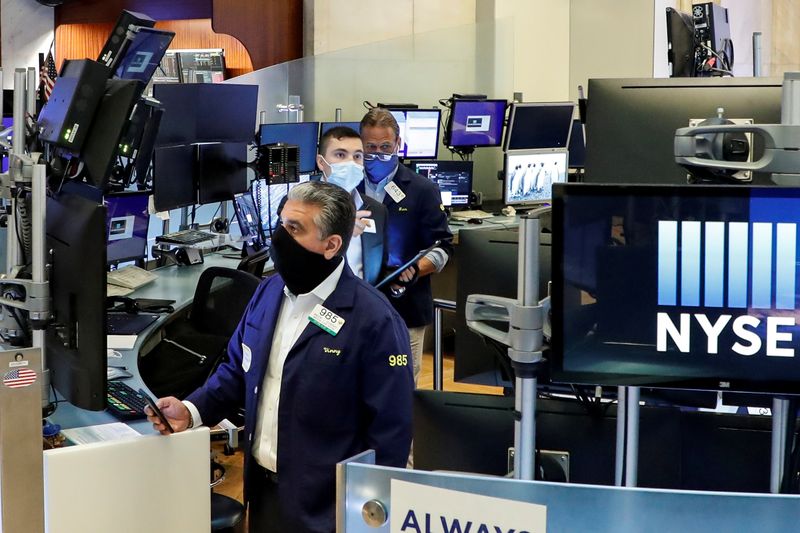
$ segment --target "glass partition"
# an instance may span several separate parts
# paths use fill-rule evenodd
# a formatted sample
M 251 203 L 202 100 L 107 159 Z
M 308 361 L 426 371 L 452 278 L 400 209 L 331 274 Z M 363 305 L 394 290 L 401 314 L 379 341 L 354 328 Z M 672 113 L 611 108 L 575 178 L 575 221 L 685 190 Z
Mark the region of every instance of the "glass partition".
M 438 100 L 449 98 L 453 93 L 484 94 L 491 98 L 511 99 L 513 94 L 513 25 L 509 19 L 488 23 L 474 24 L 417 34 L 304 58 L 266 68 L 231 79 L 229 83 L 255 84 L 259 86 L 258 111 L 264 113 L 266 122 L 286 122 L 296 120 L 293 114 L 279 111 L 278 106 L 289 104 L 291 96 L 299 96 L 304 109 L 303 121 L 333 121 L 337 107 L 342 110 L 341 121 L 359 121 L 366 111 L 362 102 L 381 103 L 413 103 L 425 108 L 442 107 Z M 490 198 L 500 198 L 500 184 L 496 172 L 502 168 L 501 150 L 497 148 L 480 148 L 474 153 L 475 169 L 474 187 Z M 441 145 L 438 158 L 443 159 L 458 158 Z

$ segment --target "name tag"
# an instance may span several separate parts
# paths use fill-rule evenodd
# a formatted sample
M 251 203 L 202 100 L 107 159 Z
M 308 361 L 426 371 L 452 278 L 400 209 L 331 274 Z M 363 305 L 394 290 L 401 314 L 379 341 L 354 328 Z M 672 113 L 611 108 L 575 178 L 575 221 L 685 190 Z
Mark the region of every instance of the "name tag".
M 365 218 L 361 220 L 365 223 L 365 227 L 363 231 L 366 233 L 376 233 L 376 224 L 374 220 Z
M 333 336 L 336 336 L 345 322 L 345 320 L 320 304 L 317 304 L 314 308 L 308 318 L 310 322 L 311 322 Z
M 406 196 L 404 192 L 393 182 L 389 182 L 385 187 L 385 192 L 393 199 L 395 203 L 400 203 Z

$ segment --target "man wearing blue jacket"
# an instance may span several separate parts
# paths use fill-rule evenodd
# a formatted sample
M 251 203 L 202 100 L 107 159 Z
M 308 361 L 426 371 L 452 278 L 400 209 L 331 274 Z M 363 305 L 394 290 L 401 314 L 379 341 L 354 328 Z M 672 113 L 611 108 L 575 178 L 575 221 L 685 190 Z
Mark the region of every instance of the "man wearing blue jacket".
M 436 184 L 400 164 L 398 152 L 402 142 L 398 123 L 388 109 L 373 108 L 361 119 L 360 132 L 364 147 L 364 165 L 367 178 L 364 182 L 364 189 L 367 195 L 383 203 L 388 211 L 388 226 L 389 268 L 398 267 L 409 261 L 421 251 L 440 241 L 439 245 L 404 271 L 391 289 L 391 303 L 403 318 L 408 328 L 414 360 L 415 384 L 421 368 L 425 329 L 433 320 L 433 304 L 430 275 L 442 271 L 453 251 L 452 238 L 440 192 Z
M 366 449 L 375 449 L 377 464 L 404 467 L 410 450 L 413 382 L 408 336 L 402 320 L 381 294 L 353 274 L 343 259 L 354 226 L 355 208 L 350 195 L 343 188 L 323 182 L 308 182 L 291 189 L 281 215 L 282 223 L 273 234 L 273 260 L 278 273 L 260 284 L 228 346 L 228 358 L 203 385 L 182 402 L 173 397 L 159 399 L 157 403 L 176 432 L 204 423 L 213 424 L 245 407 L 245 499 L 249 507 L 251 532 L 334 532 L 335 464 Z M 147 417 L 162 434 L 167 430 L 157 418 Z

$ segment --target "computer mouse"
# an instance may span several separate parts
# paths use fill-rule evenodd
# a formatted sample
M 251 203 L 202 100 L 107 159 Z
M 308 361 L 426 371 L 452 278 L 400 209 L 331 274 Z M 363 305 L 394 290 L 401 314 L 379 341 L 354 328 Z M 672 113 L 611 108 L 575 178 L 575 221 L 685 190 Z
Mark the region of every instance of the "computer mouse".
M 466 221 L 470 224 L 483 224 L 483 220 L 478 218 L 471 218 Z

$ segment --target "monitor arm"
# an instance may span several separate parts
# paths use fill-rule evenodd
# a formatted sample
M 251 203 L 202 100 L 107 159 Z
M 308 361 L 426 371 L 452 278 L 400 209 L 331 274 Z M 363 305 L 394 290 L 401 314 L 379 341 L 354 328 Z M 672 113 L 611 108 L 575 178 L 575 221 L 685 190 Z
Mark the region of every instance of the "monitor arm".
M 681 128 L 676 131 L 674 141 L 674 156 L 676 162 L 690 170 L 694 168 L 702 168 L 722 170 L 747 170 L 772 174 L 772 179 L 776 184 L 796 186 L 800 183 L 800 73 L 786 72 L 782 83 L 781 124 L 744 125 L 726 124 Z M 703 158 L 697 157 L 702 136 L 725 134 L 728 133 L 752 133 L 760 135 L 764 143 L 764 154 L 759 160 L 750 162 L 744 161 L 740 162 Z
M 508 346 L 508 354 L 515 372 L 515 407 L 518 419 L 515 423 L 514 477 L 518 479 L 532 480 L 534 475 L 535 431 L 535 413 L 537 374 L 543 356 L 546 303 L 540 302 L 538 293 L 539 277 L 538 259 L 539 247 L 540 216 L 549 211 L 549 207 L 531 211 L 520 219 L 520 245 L 518 259 L 518 299 L 512 299 L 480 294 L 468 295 L 465 313 L 468 327 L 475 332 Z M 492 326 L 485 322 L 507 322 L 509 326 L 507 333 Z

